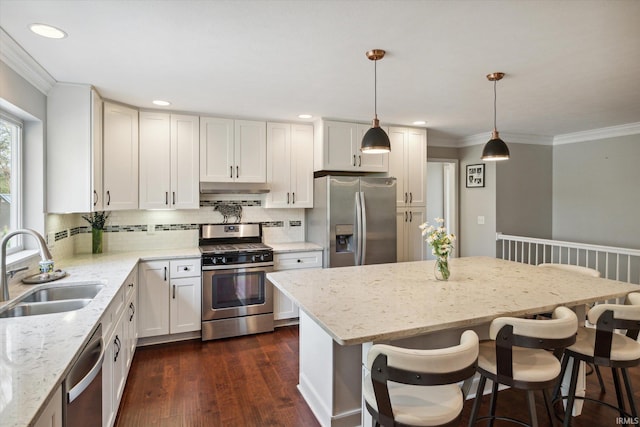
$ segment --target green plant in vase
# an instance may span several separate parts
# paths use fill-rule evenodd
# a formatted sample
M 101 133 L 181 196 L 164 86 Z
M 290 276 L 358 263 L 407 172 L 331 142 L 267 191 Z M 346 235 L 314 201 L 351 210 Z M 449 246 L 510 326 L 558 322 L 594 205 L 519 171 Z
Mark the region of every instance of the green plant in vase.
M 103 245 L 103 233 L 105 228 L 106 222 L 110 215 L 110 212 L 101 211 L 103 212 L 94 212 L 88 215 L 84 215 L 81 217 L 91 224 L 92 230 L 92 253 L 97 254 L 102 253 Z
M 453 234 L 448 234 L 446 229 L 443 225 L 445 219 L 439 218 L 435 218 L 435 220 L 438 225 L 437 228 L 425 222 L 418 227 L 422 230 L 422 237 L 426 236 L 426 240 L 429 245 L 432 246 L 432 253 L 436 258 L 435 269 L 434 271 L 436 279 L 445 281 L 449 279 L 450 275 L 450 271 L 448 262 L 448 258 L 454 248 L 453 243 L 457 237 Z

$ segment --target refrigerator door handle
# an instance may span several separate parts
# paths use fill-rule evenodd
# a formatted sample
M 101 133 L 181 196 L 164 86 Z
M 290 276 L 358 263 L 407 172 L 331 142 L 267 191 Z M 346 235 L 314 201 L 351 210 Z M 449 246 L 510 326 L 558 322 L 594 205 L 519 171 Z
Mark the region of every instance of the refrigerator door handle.
M 360 265 L 365 265 L 366 261 L 366 250 L 367 232 L 366 209 L 365 196 L 364 192 L 360 192 L 361 214 L 360 218 L 361 222 L 361 261 Z
M 360 197 L 361 193 L 356 191 L 355 196 L 355 205 L 356 209 L 355 228 L 356 237 L 355 260 L 354 265 L 361 265 L 362 236 L 361 221 L 362 215 Z

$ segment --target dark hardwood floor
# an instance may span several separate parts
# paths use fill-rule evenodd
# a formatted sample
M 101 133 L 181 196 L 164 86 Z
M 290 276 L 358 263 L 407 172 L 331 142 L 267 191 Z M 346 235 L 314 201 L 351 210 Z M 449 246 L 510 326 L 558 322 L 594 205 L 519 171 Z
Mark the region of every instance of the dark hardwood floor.
M 197 340 L 139 348 L 136 352 L 116 422 L 116 427 L 166 426 L 171 427 L 269 427 L 273 426 L 310 427 L 319 425 L 296 388 L 298 381 L 298 328 L 293 326 L 278 329 L 272 333 L 205 342 Z M 617 411 L 587 402 L 581 416 L 573 419 L 572 425 L 576 427 L 619 426 Z M 499 393 L 498 414 L 528 420 L 525 395 L 515 390 L 506 390 Z M 608 392 L 603 396 L 607 402 L 616 403 L 610 370 L 602 369 Z M 595 374 L 588 377 L 588 396 L 599 398 L 599 388 Z M 538 416 L 541 427 L 549 424 L 540 394 L 537 398 Z M 461 425 L 466 427 L 473 400 L 468 400 L 465 405 Z M 640 389 L 640 371 L 632 368 L 631 375 L 633 384 Z M 481 414 L 488 413 L 488 396 L 484 397 Z M 497 421 L 495 427 L 515 424 Z M 485 426 L 486 422 L 477 425 Z

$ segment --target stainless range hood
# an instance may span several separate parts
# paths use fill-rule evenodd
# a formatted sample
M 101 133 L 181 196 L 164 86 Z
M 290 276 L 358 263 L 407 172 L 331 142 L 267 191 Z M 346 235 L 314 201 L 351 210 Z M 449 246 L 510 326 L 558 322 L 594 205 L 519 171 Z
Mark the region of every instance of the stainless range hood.
M 270 191 L 266 183 L 222 183 L 200 182 L 200 193 L 203 194 L 264 194 Z

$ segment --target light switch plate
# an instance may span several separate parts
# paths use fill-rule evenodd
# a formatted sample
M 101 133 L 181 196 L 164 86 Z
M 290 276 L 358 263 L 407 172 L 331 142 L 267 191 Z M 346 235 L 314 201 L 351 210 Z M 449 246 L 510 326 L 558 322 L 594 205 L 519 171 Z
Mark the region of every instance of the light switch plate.
M 477 224 L 480 225 L 484 225 L 485 223 L 485 217 L 483 216 L 478 216 L 477 219 Z

